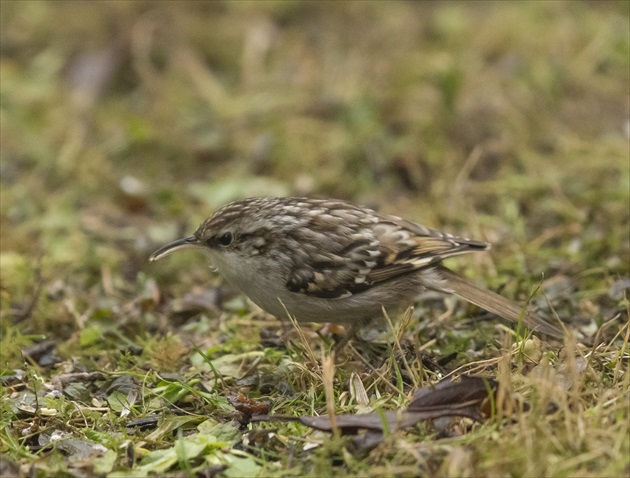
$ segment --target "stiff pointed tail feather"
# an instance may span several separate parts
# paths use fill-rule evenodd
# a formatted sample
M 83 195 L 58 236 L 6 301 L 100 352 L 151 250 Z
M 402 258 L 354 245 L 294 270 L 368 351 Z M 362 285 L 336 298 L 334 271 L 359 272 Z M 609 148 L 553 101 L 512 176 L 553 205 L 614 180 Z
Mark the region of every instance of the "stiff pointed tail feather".
M 514 302 L 491 291 L 478 286 L 445 267 L 440 267 L 439 271 L 451 292 L 463 299 L 477 306 L 509 321 L 515 323 L 522 322 L 523 325 L 535 331 L 557 338 L 563 338 L 564 334 L 562 329 L 546 320 L 531 312 Z

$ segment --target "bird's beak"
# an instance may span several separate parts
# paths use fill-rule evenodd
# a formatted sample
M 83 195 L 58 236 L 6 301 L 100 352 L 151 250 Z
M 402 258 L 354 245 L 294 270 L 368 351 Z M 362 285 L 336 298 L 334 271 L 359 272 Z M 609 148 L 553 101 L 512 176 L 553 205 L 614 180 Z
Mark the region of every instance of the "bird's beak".
M 149 262 L 154 262 L 171 253 L 181 249 L 193 247 L 201 247 L 201 245 L 196 237 L 192 236 L 186 238 L 180 239 L 170 243 L 153 252 L 149 258 Z

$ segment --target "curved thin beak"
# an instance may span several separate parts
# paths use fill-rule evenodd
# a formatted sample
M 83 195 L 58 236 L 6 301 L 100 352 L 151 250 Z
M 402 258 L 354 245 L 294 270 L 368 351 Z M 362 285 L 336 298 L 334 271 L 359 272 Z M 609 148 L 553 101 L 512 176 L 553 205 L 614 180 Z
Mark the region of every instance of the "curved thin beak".
M 193 247 L 202 247 L 196 237 L 192 236 L 186 238 L 180 239 L 170 243 L 153 252 L 149 258 L 149 262 L 153 262 L 158 260 L 162 258 L 171 253 L 181 249 Z

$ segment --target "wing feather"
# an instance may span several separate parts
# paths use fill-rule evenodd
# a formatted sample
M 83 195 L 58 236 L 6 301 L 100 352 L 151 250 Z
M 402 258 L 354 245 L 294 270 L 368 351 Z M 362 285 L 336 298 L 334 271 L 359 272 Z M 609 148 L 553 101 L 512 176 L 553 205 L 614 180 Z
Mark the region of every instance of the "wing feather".
M 387 216 L 373 213 L 372 220 L 359 223 L 352 221 L 343 223 L 347 234 L 339 234 L 334 222 L 330 224 L 328 239 L 324 241 L 316 241 L 317 253 L 308 252 L 302 255 L 289 275 L 287 288 L 292 291 L 314 297 L 334 299 L 346 297 L 363 292 L 374 285 L 400 277 L 434 265 L 451 256 L 488 249 L 487 243 L 449 235 L 393 216 Z M 321 234 L 323 225 L 318 223 L 318 229 Z M 331 216 L 327 214 L 326 218 L 329 222 Z

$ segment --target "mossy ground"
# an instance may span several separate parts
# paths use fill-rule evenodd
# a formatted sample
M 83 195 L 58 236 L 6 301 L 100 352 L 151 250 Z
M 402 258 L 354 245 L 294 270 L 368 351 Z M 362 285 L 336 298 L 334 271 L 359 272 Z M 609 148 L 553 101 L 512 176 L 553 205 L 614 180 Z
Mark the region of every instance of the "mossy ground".
M 1 2 L 1 324 L 2 414 L 0 418 L 0 473 L 36 476 L 141 476 L 151 473 L 172 476 L 625 476 L 630 472 L 628 337 L 630 275 L 629 200 L 630 75 L 629 2 L 576 2 L 19 2 Z M 254 399 L 278 416 L 327 414 L 321 351 L 332 342 L 307 326 L 302 340 L 282 325 L 224 286 L 197 254 L 184 253 L 152 265 L 146 259 L 155 247 L 191 232 L 215 208 L 232 198 L 288 194 L 346 198 L 438 228 L 493 242 L 492 252 L 449 261 L 449 266 L 507 296 L 531 302 L 550 317 L 558 317 L 592 340 L 594 345 L 533 339 L 510 333 L 493 318 L 452 298 L 426 294 L 400 330 L 401 344 L 348 353 L 337 361 L 331 397 L 337 414 L 404 408 L 415 388 L 450 374 L 468 373 L 497 378 L 530 408 L 478 424 L 458 420 L 443 427 L 428 422 L 387 436 L 375 449 L 355 450 L 348 441 L 291 422 L 238 427 L 243 400 Z

